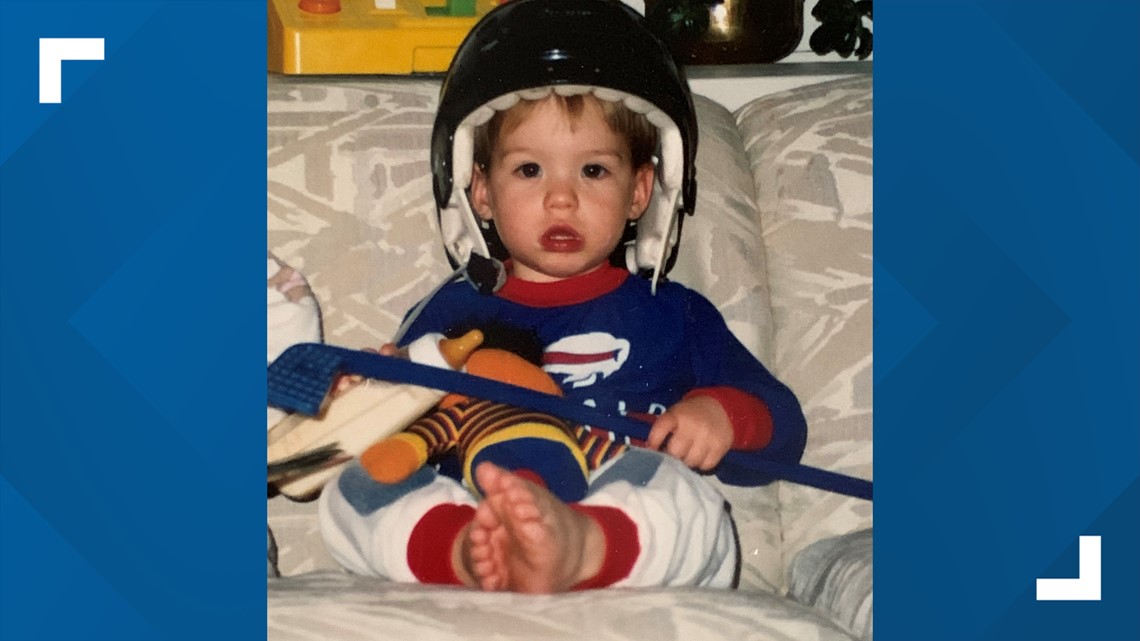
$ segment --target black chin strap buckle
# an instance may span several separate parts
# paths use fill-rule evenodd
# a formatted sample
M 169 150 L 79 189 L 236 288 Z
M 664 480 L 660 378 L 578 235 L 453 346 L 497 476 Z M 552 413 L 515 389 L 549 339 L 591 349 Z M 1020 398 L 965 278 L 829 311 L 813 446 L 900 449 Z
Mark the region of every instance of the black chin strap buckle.
M 489 295 L 495 293 L 505 284 L 507 276 L 504 264 L 497 259 L 486 257 L 476 253 L 472 253 L 464 270 L 464 277 L 480 294 Z

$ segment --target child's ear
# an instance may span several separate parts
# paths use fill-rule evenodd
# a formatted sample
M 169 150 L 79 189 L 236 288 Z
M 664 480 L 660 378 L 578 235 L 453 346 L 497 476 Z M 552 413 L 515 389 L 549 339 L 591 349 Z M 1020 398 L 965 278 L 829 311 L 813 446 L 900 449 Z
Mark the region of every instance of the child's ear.
M 492 217 L 491 215 L 492 209 L 490 205 L 487 186 L 487 179 L 483 168 L 479 163 L 475 163 L 472 170 L 472 176 L 470 190 L 470 195 L 471 205 L 475 213 L 480 219 L 489 221 Z
M 635 170 L 633 178 L 633 190 L 629 220 L 637 220 L 644 214 L 650 202 L 655 180 L 655 166 L 651 163 L 646 163 Z

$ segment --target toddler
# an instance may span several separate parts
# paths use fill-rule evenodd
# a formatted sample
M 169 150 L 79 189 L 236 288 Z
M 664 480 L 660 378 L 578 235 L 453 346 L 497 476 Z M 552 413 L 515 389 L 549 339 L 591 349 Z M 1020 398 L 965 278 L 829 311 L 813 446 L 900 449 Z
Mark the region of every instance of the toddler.
M 326 486 L 320 504 L 322 532 L 335 558 L 352 571 L 403 581 L 456 584 L 484 589 L 545 593 L 604 586 L 734 585 L 740 557 L 725 499 L 697 472 L 713 471 L 729 449 L 757 451 L 775 460 L 796 462 L 803 450 L 806 425 L 797 401 L 732 335 L 716 308 L 699 294 L 664 278 L 675 257 L 681 219 L 695 204 L 695 116 L 685 79 L 637 13 L 611 0 L 512 0 L 489 13 L 459 49 L 444 84 L 433 140 L 433 170 L 444 245 L 457 267 L 476 254 L 502 260 L 505 282 L 473 287 L 466 281 L 450 282 L 408 316 L 400 346 L 424 335 L 495 322 L 534 332 L 544 347 L 543 365 L 571 400 L 652 422 L 649 437 L 591 472 L 585 499 L 565 504 L 533 478 L 482 462 L 474 474 L 484 498 L 427 466 L 400 483 L 380 483 L 356 462 Z

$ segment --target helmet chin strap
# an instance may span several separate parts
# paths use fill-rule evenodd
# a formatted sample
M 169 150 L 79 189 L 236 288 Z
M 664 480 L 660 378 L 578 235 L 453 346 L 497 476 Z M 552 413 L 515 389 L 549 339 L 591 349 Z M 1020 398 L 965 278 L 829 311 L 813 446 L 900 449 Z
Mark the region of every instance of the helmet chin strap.
M 493 294 L 503 287 L 507 279 L 507 271 L 505 265 L 500 261 L 494 258 L 486 257 L 476 253 L 472 253 L 465 268 L 461 270 L 465 278 L 476 290 L 485 295 Z
M 669 217 L 669 222 L 665 232 L 664 238 L 660 244 L 659 252 L 655 258 L 651 282 L 651 294 L 655 295 L 657 287 L 663 274 L 664 269 L 668 254 L 674 243 L 673 236 L 678 224 L 678 220 L 681 214 L 677 213 Z
M 490 256 L 490 251 L 480 229 L 479 219 L 474 212 L 465 188 L 454 190 L 446 208 L 441 210 L 439 219 L 441 236 L 446 250 L 453 265 L 463 265 L 474 255 Z

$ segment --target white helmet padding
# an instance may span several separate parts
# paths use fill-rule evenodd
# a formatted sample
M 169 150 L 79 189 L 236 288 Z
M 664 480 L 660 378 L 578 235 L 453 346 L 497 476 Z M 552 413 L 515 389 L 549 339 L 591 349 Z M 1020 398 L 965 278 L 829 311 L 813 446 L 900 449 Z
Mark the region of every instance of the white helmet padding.
M 614 89 L 576 85 L 557 85 L 522 90 L 500 96 L 478 108 L 461 121 L 455 131 L 452 147 L 452 189 L 447 203 L 439 208 L 441 231 L 445 247 L 451 258 L 459 264 L 466 264 L 472 252 L 485 256 L 490 256 L 481 224 L 469 201 L 467 190 L 471 183 L 474 160 L 474 133 L 476 128 L 487 123 L 496 112 L 508 109 L 522 100 L 540 100 L 553 92 L 565 96 L 591 93 L 600 100 L 623 103 L 630 110 L 645 116 L 658 130 L 659 146 L 656 158 L 655 186 L 649 205 L 637 224 L 637 240 L 626 256 L 627 268 L 634 273 L 650 272 L 654 288 L 660 278 L 669 253 L 679 239 L 676 223 L 684 173 L 684 156 L 682 138 L 678 127 L 669 116 L 644 99 Z

